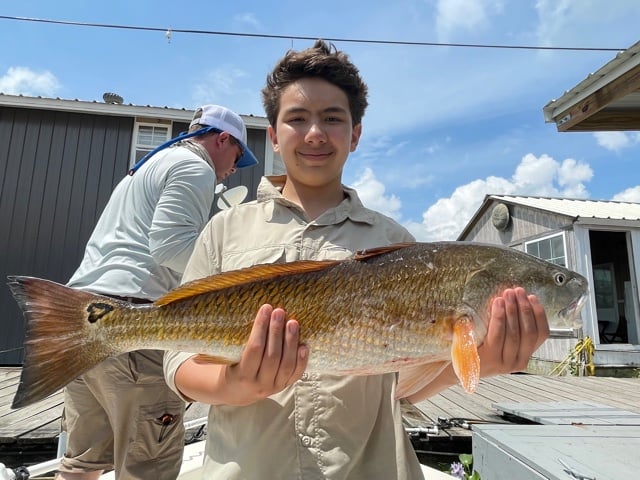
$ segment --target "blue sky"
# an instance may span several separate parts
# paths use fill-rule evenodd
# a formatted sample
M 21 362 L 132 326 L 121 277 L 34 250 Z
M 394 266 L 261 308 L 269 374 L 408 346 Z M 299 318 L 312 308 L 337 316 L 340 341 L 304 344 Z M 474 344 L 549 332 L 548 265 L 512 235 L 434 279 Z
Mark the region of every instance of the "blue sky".
M 326 1 L 318 4 L 293 1 L 181 2 L 158 0 L 114 0 L 100 4 L 87 0 L 24 0 L 1 5 L 0 15 L 94 23 L 160 28 L 164 31 L 151 31 L 48 24 L 0 19 L 0 92 L 102 102 L 103 92 L 116 92 L 131 104 L 193 108 L 202 103 L 221 103 L 243 114 L 264 115 L 259 94 L 267 73 L 287 49 L 309 47 L 313 41 L 173 32 L 168 40 L 164 29 L 192 30 L 289 36 L 447 43 L 524 45 L 626 49 L 639 40 L 640 1 L 633 0 L 466 0 Z M 357 151 L 350 158 L 344 172 L 345 183 L 357 187 L 365 203 L 399 220 L 422 241 L 455 239 L 488 193 L 640 201 L 640 132 L 558 133 L 554 124 L 544 124 L 542 107 L 612 59 L 616 52 L 492 49 L 335 42 L 357 64 L 370 89 L 370 105 L 364 118 L 364 133 Z

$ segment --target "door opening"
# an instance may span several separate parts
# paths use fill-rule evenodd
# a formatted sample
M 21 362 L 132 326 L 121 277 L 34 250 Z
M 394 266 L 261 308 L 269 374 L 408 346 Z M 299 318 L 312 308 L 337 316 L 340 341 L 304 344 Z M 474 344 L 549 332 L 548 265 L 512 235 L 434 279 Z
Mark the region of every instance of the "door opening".
M 634 308 L 631 275 L 630 259 L 628 247 L 628 233 L 623 231 L 611 231 L 589 230 L 594 286 L 596 301 L 596 309 L 599 338 L 599 343 L 627 343 L 638 344 L 637 313 Z

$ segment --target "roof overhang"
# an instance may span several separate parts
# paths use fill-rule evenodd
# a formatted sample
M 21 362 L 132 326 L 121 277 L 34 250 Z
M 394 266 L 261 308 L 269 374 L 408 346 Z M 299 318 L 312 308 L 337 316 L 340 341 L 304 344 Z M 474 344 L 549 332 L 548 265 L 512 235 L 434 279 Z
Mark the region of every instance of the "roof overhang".
M 559 132 L 578 131 L 617 131 L 640 130 L 640 41 L 626 50 L 617 54 L 615 58 L 606 64 L 556 100 L 550 101 L 543 109 L 545 122 L 555 123 Z
M 157 118 L 181 122 L 189 123 L 193 116 L 194 110 L 167 107 L 147 106 L 128 104 L 116 104 L 93 101 L 72 100 L 56 98 L 34 97 L 19 95 L 0 94 L 0 106 L 9 106 L 19 108 L 28 108 L 107 115 L 133 117 Z M 259 117 L 251 115 L 241 115 L 247 127 L 266 129 L 269 121 L 264 117 Z
M 582 217 L 578 217 L 574 223 L 585 227 L 595 227 L 618 228 L 636 228 L 640 227 L 640 221 L 632 219 L 610 219 L 602 218 Z

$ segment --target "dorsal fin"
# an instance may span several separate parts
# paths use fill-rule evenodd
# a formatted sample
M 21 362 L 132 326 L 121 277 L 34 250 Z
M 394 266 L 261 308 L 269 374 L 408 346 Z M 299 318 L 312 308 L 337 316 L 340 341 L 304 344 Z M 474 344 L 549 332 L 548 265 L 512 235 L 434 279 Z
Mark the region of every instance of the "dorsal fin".
M 357 251 L 354 257 L 355 260 L 363 260 L 385 254 L 404 248 L 415 245 L 415 242 L 406 242 L 404 243 L 398 243 L 386 246 L 380 247 L 359 251 Z
M 303 260 L 281 264 L 268 264 L 258 265 L 238 270 L 225 272 L 189 282 L 169 292 L 154 302 L 157 307 L 197 295 L 211 292 L 256 281 L 271 279 L 284 276 L 323 270 L 342 262 L 338 260 L 322 260 L 318 261 L 308 260 Z

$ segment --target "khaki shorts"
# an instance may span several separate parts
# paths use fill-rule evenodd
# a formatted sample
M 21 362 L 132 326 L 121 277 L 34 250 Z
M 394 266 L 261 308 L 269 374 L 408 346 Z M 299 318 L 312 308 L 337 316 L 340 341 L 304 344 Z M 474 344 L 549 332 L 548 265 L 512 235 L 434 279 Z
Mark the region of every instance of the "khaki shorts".
M 184 443 L 184 419 L 185 403 L 165 384 L 162 367 L 163 351 L 142 350 L 110 358 L 72 382 L 65 388 L 62 430 L 68 432 L 67 446 L 60 470 L 67 472 L 79 472 L 115 469 L 118 480 L 133 479 L 175 480 L 180 468 Z

